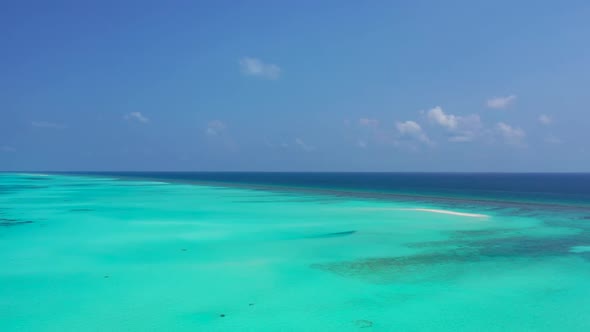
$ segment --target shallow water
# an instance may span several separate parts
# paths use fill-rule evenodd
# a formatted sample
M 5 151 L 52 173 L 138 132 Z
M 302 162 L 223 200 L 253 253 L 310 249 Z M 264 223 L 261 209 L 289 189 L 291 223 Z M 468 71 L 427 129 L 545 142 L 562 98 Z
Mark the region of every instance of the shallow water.
M 583 196 L 570 205 L 566 201 L 530 204 L 511 201 L 481 204 L 474 200 L 374 199 L 357 195 L 329 195 L 322 191 L 257 190 L 240 187 L 185 184 L 143 180 L 125 181 L 106 177 L 17 174 L 0 174 L 0 325 L 1 331 L 352 331 L 363 330 L 386 331 L 586 331 L 590 325 L 590 213 Z

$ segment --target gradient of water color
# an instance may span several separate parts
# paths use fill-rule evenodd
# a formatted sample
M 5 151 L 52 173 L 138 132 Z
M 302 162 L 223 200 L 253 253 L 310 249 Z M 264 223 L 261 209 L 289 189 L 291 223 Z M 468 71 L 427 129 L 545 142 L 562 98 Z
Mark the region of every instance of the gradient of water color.
M 0 327 L 2 331 L 491 331 L 586 331 L 590 323 L 590 209 L 582 186 L 580 191 L 560 194 L 557 190 L 547 195 L 498 193 L 475 195 L 467 189 L 447 195 L 433 187 L 391 194 L 382 189 L 367 195 L 328 184 L 304 190 L 289 190 L 280 180 L 281 190 L 252 185 L 255 181 L 230 181 L 215 185 L 169 183 L 164 179 L 123 180 L 105 176 L 0 173 Z

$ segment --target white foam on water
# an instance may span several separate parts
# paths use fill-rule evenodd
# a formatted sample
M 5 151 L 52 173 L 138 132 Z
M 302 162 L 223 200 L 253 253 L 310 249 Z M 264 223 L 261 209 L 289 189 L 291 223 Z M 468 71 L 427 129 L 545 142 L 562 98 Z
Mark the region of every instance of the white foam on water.
M 408 210 L 415 211 L 428 212 L 435 213 L 452 215 L 469 217 L 480 218 L 485 218 L 489 217 L 488 215 L 471 213 L 458 212 L 454 211 L 446 210 L 432 209 L 418 208 L 415 208 L 411 209 L 405 209 Z
M 471 213 L 459 212 L 455 211 L 438 209 L 420 208 L 370 208 L 367 210 L 385 210 L 408 211 L 413 211 L 426 212 L 442 214 L 458 216 L 466 217 L 479 218 L 488 218 L 488 215 Z

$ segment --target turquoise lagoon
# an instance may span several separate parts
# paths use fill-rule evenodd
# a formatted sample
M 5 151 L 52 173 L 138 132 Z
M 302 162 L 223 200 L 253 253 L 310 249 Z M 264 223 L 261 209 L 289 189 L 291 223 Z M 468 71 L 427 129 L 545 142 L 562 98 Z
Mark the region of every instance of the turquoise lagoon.
M 352 195 L 333 195 L 317 191 L 262 190 L 245 186 L 190 184 L 142 179 L 126 180 L 103 176 L 0 173 L 0 331 L 21 331 L 485 331 L 590 331 L 590 208 L 582 203 L 530 204 L 459 201 L 451 203 L 425 199 L 376 199 Z

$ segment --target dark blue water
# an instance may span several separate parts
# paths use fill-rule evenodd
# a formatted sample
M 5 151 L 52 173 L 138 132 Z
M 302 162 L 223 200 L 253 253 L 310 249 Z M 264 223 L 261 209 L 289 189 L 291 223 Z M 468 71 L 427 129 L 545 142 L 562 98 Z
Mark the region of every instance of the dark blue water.
M 590 205 L 590 173 L 577 174 L 571 173 L 551 173 L 547 174 L 535 173 L 270 173 L 248 172 L 114 172 L 112 173 L 89 173 L 96 175 L 102 175 L 114 177 L 152 179 L 166 181 L 247 186 L 273 189 L 306 189 L 329 192 L 363 195 L 395 195 L 473 200 L 513 201 L 584 205 Z

